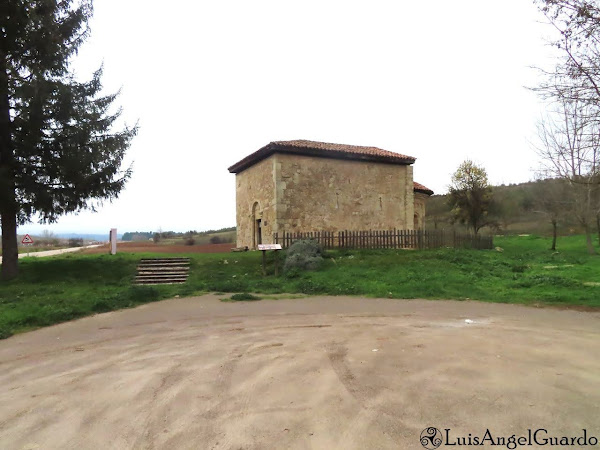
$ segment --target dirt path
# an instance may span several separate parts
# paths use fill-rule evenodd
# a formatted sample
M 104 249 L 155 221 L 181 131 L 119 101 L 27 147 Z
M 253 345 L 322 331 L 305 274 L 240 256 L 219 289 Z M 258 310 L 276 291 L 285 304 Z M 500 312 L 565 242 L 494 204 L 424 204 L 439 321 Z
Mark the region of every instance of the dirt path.
M 60 249 L 35 252 L 25 253 L 19 253 L 19 258 L 32 257 L 41 257 L 54 256 L 66 253 L 77 252 L 91 251 L 91 249 L 95 249 L 102 246 L 100 245 L 89 245 L 87 246 L 77 247 Z M 0 264 L 2 261 L 2 256 L 0 256 Z
M 473 302 L 336 298 L 317 298 L 225 304 L 213 295 L 196 298 L 171 300 L 122 311 L 100 315 L 12 337 L 0 343 L 0 449 L 42 448 L 47 449 L 151 448 L 178 449 L 306 449 L 422 449 L 418 438 L 425 427 L 449 428 L 451 436 L 481 435 L 488 429 L 497 436 L 527 435 L 527 429 L 546 428 L 551 435 L 580 436 L 583 428 L 600 439 L 600 314 Z

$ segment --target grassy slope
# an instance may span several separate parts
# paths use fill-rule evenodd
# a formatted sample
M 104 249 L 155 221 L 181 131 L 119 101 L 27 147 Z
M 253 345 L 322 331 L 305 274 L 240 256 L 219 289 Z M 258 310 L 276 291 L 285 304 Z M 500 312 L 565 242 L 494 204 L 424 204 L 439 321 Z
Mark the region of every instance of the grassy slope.
M 70 255 L 54 258 L 32 258 L 22 260 L 20 279 L 9 282 L 0 282 L 0 336 L 68 320 L 97 312 L 103 312 L 179 295 L 184 296 L 206 291 L 366 295 L 376 297 L 409 298 L 440 298 L 469 299 L 514 303 L 538 303 L 600 307 L 600 256 L 589 256 L 585 253 L 584 237 L 576 236 L 560 239 L 558 253 L 548 251 L 550 240 L 532 236 L 496 238 L 495 244 L 503 248 L 504 252 L 444 249 L 418 252 L 386 250 L 372 251 L 330 252 L 322 270 L 291 278 L 261 277 L 260 252 L 220 254 L 189 254 L 192 263 L 189 281 L 183 285 L 151 287 L 131 286 L 137 260 L 151 254 L 85 255 Z M 273 253 L 268 259 L 272 271 Z
M 227 231 L 223 232 L 219 232 L 204 234 L 197 234 L 192 236 L 195 242 L 194 245 L 202 245 L 211 244 L 210 239 L 213 237 L 218 237 L 222 243 L 235 243 L 236 233 L 235 231 Z M 158 243 L 158 245 L 185 245 L 187 237 L 174 237 L 172 238 L 167 238 L 161 239 Z
M 222 255 L 214 262 L 202 261 L 203 270 L 196 271 L 190 282 L 202 290 L 269 292 L 299 292 L 311 294 L 342 294 L 400 298 L 438 298 L 471 299 L 515 303 L 552 303 L 600 307 L 600 286 L 591 286 L 583 284 L 600 282 L 600 256 L 585 255 L 583 237 L 577 236 L 560 239 L 558 253 L 549 252 L 550 240 L 531 236 L 522 237 L 496 238 L 495 243 L 503 248 L 504 252 L 444 249 L 418 252 L 381 250 L 354 252 L 330 252 L 330 257 L 325 263 L 324 270 L 305 274 L 297 278 L 260 278 L 257 258 L 252 254 L 238 256 Z M 254 264 L 248 268 L 247 259 L 254 259 Z M 219 260 L 228 260 L 228 265 L 219 264 Z

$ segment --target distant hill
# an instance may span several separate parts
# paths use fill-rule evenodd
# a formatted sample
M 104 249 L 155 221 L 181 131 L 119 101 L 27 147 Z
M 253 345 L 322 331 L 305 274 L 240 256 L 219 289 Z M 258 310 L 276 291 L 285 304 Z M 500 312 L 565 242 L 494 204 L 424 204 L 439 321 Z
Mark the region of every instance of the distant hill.
M 522 234 L 531 233 L 549 236 L 552 232 L 552 226 L 546 216 L 542 213 L 538 201 L 539 197 L 545 195 L 546 188 L 557 180 L 541 180 L 516 184 L 493 186 L 492 190 L 494 199 L 494 205 L 488 216 L 492 226 L 484 227 L 481 231 L 485 233 L 506 234 Z M 451 208 L 448 203 L 449 195 L 434 195 L 428 201 L 426 209 L 426 229 L 448 229 L 465 230 L 464 226 L 453 222 Z M 566 213 L 559 219 L 558 228 L 558 233 L 563 235 L 583 232 L 580 226 L 571 214 Z

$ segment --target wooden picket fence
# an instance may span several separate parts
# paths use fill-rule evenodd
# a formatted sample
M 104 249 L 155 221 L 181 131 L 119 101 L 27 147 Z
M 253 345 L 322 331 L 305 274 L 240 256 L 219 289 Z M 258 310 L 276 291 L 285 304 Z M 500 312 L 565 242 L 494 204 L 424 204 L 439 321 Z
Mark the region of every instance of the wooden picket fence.
M 394 230 L 341 231 L 288 232 L 274 233 L 274 243 L 282 245 L 282 249 L 288 247 L 297 240 L 310 239 L 316 240 L 323 248 L 330 249 L 340 248 L 359 249 L 426 249 L 447 247 L 458 248 L 493 249 L 493 237 L 457 233 L 453 231 L 435 230 Z

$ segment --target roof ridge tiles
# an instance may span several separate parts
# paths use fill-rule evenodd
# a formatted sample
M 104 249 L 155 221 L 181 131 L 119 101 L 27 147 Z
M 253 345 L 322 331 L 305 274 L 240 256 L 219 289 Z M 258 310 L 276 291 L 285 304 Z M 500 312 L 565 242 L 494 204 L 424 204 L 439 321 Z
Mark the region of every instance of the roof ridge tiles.
M 289 141 L 273 141 L 231 166 L 228 170 L 233 173 L 238 173 L 277 152 L 299 154 L 299 155 L 356 160 L 379 162 L 396 164 L 409 165 L 414 163 L 416 158 L 376 147 L 362 146 L 321 142 L 306 140 L 291 140 Z
M 413 182 L 413 190 L 419 192 L 429 195 L 433 195 L 434 193 L 432 190 L 421 184 L 417 182 Z

